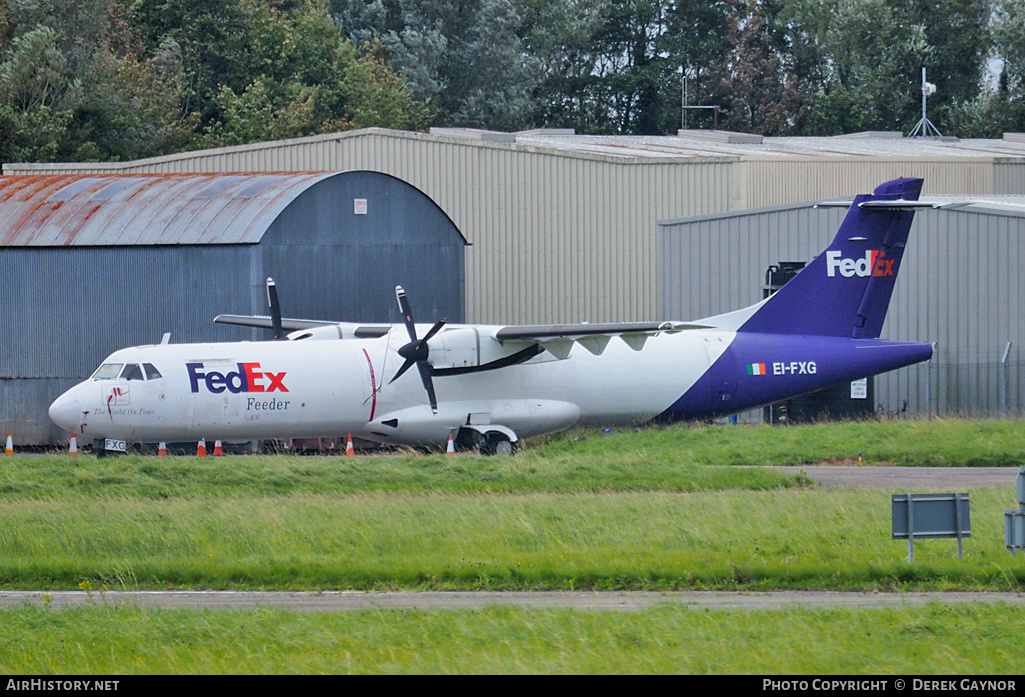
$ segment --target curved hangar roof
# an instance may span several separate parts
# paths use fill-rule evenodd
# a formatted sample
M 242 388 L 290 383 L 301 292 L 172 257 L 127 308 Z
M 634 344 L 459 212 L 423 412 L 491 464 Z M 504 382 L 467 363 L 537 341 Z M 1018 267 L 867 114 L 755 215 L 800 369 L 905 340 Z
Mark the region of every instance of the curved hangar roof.
M 40 175 L 0 177 L 0 246 L 71 246 L 257 244 L 280 213 L 297 197 L 318 182 L 341 173 L 325 172 L 291 173 L 74 175 Z

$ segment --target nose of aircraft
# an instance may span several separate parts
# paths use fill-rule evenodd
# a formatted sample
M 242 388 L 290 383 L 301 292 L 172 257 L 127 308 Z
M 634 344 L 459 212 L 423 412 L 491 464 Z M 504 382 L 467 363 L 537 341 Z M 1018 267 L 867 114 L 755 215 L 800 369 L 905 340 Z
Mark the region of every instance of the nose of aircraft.
M 73 395 L 74 389 L 65 393 L 52 403 L 48 412 L 50 419 L 64 430 L 74 432 L 78 430 L 82 415 L 78 399 Z

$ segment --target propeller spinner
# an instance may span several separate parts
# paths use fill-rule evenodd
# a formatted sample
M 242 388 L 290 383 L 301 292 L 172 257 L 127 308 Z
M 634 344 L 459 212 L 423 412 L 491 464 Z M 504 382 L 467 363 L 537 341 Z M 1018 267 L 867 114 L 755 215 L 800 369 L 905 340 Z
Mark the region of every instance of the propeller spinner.
M 433 385 L 431 365 L 428 361 L 429 355 L 429 340 L 445 325 L 447 320 L 443 319 L 437 321 L 423 338 L 418 338 L 409 303 L 405 292 L 401 286 L 397 286 L 395 292 L 401 314 L 411 341 L 399 348 L 397 352 L 405 360 L 390 382 L 394 382 L 410 368 L 415 364 L 419 373 L 433 413 L 437 415 L 437 401 Z

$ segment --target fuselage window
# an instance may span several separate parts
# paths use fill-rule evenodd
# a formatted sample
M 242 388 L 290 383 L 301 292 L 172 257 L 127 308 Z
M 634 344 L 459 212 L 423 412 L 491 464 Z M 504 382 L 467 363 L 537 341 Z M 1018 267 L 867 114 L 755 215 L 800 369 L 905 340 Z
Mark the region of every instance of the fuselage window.
M 110 363 L 101 365 L 92 376 L 93 379 L 112 379 L 117 377 L 121 371 L 124 364 L 118 363 Z
M 157 370 L 153 364 L 147 363 L 143 365 L 147 380 L 153 380 L 158 379 L 162 377 L 161 373 Z
M 142 370 L 139 364 L 126 364 L 125 367 L 120 376 L 122 379 L 129 380 L 143 380 L 145 379 L 143 375 Z

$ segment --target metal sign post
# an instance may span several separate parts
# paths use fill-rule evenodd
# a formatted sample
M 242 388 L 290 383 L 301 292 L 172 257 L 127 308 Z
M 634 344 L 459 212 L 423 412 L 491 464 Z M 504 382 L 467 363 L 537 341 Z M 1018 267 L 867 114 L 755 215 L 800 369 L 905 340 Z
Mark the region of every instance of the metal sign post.
M 1016 556 L 1016 550 L 1025 550 L 1025 466 L 1021 466 L 1016 481 L 1016 490 L 1019 507 L 1018 509 L 1005 510 L 1005 548 L 1009 550 L 1012 556 Z
M 971 536 L 968 493 L 951 493 L 947 494 L 903 494 L 893 495 L 891 500 L 892 516 L 892 539 L 908 539 L 908 561 L 914 561 L 913 544 L 915 538 L 956 538 L 958 546 L 958 558 L 963 558 L 963 538 Z

